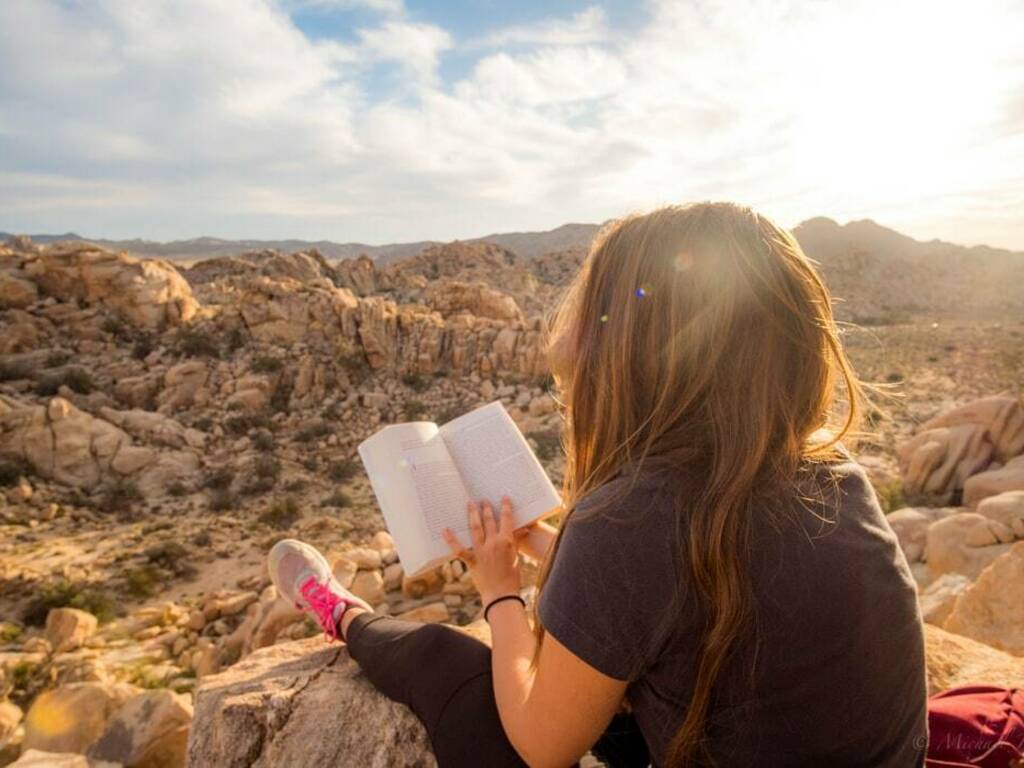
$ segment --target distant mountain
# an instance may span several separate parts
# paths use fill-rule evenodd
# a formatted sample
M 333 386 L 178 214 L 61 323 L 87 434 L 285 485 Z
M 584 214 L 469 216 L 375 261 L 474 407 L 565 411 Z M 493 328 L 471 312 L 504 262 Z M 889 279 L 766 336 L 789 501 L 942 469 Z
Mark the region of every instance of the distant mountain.
M 864 324 L 898 322 L 909 314 L 929 313 L 952 314 L 963 313 L 994 318 L 1019 315 L 1024 309 L 1024 253 L 982 246 L 967 247 L 939 240 L 919 241 L 869 220 L 851 221 L 843 226 L 824 216 L 805 221 L 792 230 L 805 253 L 820 264 L 827 283 L 837 302 L 837 314 Z
M 330 241 L 278 240 L 229 240 L 211 237 L 204 237 L 166 242 L 160 242 L 140 239 L 116 240 L 88 238 L 72 233 L 60 235 L 29 235 L 34 242 L 49 243 L 61 240 L 76 240 L 92 243 L 116 251 L 123 250 L 140 257 L 152 257 L 178 261 L 194 260 L 233 255 L 251 251 L 275 250 L 287 253 L 317 249 L 326 259 L 353 258 L 365 253 L 376 261 L 387 262 L 415 255 L 426 247 L 435 243 L 431 241 L 374 246 L 360 243 L 338 243 Z M 0 232 L 0 242 L 12 236 L 8 233 Z
M 361 243 L 339 243 L 331 241 L 279 240 L 229 240 L 211 237 L 204 237 L 166 242 L 160 242 L 140 239 L 118 240 L 87 238 L 73 232 L 59 235 L 41 234 L 30 235 L 32 240 L 43 244 L 63 240 L 84 241 L 117 251 L 123 250 L 140 257 L 155 257 L 178 261 L 191 261 L 271 249 L 286 253 L 316 249 L 328 260 L 352 258 L 365 254 L 381 266 L 414 256 L 430 246 L 443 244 L 437 241 L 424 241 L 379 245 L 375 246 Z M 520 256 L 530 258 L 547 253 L 588 246 L 599 225 L 569 223 L 549 231 L 500 233 L 470 239 L 465 242 L 491 242 L 513 251 Z M 0 231 L 0 242 L 11 238 L 11 234 Z
M 843 225 L 823 216 L 805 221 L 792 230 L 808 256 L 820 263 L 828 284 L 837 301 L 836 311 L 842 318 L 870 324 L 896 322 L 909 314 L 964 311 L 995 316 L 1024 311 L 1024 253 L 980 246 L 967 247 L 937 240 L 922 242 L 868 220 L 853 221 Z M 87 240 L 113 250 L 124 250 L 139 256 L 194 261 L 273 249 L 285 253 L 315 249 L 332 262 L 365 254 L 380 268 L 430 251 L 444 244 L 428 241 L 379 245 L 296 240 L 228 240 L 202 236 L 194 239 L 162 243 L 145 240 Z M 527 260 L 551 254 L 534 265 L 541 275 L 547 269 L 562 279 L 573 270 L 601 225 L 569 223 L 548 231 L 496 233 L 451 244 L 493 243 Z M 73 232 L 62 235 L 32 235 L 32 239 L 41 243 L 82 238 Z M 0 232 L 0 240 L 10 236 Z

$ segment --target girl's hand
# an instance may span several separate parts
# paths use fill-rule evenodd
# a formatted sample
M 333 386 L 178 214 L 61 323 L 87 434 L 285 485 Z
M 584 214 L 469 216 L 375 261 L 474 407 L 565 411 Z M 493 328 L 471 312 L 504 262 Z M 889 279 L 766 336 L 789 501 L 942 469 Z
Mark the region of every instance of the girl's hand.
M 466 562 L 471 576 L 484 605 L 500 595 L 519 594 L 520 584 L 520 572 L 516 542 L 514 535 L 511 500 L 506 496 L 502 498 L 500 519 L 496 521 L 492 506 L 486 501 L 482 502 L 483 511 L 481 516 L 481 505 L 474 502 L 468 503 L 469 530 L 472 542 L 472 549 L 465 548 L 451 528 L 445 528 L 443 534 L 454 555 Z
M 558 529 L 547 523 L 538 520 L 513 532 L 520 552 L 526 557 L 537 562 L 542 561 L 556 538 Z

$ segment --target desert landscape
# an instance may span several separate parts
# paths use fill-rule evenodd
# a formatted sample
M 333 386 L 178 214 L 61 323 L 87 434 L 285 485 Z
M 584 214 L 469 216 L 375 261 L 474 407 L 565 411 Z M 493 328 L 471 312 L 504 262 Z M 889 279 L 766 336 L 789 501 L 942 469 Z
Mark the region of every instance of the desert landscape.
M 328 646 L 315 624 L 277 597 L 264 565 L 266 551 L 284 536 L 308 540 L 330 555 L 336 577 L 382 612 L 427 621 L 447 622 L 486 637 L 480 603 L 463 564 L 456 559 L 422 578 L 405 577 L 354 447 L 384 424 L 413 420 L 444 421 L 497 398 L 505 404 L 557 485 L 562 471 L 558 401 L 544 360 L 544 317 L 584 258 L 597 225 L 569 225 L 550 232 L 504 234 L 469 241 L 400 244 L 359 251 L 329 244 L 194 242 L 158 245 L 9 236 L 0 254 L 0 764 L 43 765 L 41 752 L 85 756 L 67 765 L 177 766 L 330 764 L 343 754 L 354 765 L 433 765 L 422 727 L 408 711 L 377 694 L 339 646 Z M 845 344 L 859 374 L 875 386 L 868 433 L 856 448 L 914 573 L 928 630 L 929 684 L 933 692 L 969 681 L 1024 686 L 1024 253 L 914 240 L 868 220 L 847 224 L 816 217 L 793 231 L 834 292 Z M 363 732 L 336 728 L 334 719 L 359 716 L 372 725 Z M 536 569 L 525 568 L 523 588 L 528 597 Z

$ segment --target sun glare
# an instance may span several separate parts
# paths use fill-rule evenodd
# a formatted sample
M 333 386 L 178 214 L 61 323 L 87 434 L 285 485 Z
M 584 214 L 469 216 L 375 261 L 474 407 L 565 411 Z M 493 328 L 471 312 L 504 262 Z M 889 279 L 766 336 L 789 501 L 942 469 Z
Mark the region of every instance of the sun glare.
M 996 37 L 1008 33 L 994 4 L 943 4 L 897 3 L 856 15 L 837 13 L 809 38 L 811 47 L 792 52 L 804 62 L 796 71 L 793 95 L 801 104 L 794 127 L 795 173 L 802 180 L 833 192 L 832 206 L 841 207 L 870 193 L 898 204 L 906 196 L 939 185 L 967 183 L 978 174 L 978 160 L 973 151 L 1000 107 L 1006 80 L 999 76 L 1001 46 L 994 44 Z

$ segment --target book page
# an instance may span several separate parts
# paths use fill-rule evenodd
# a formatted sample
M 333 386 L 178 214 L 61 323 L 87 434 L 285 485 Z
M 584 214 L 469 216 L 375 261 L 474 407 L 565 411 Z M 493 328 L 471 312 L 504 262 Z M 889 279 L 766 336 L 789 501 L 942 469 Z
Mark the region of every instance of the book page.
M 495 401 L 449 422 L 439 429 L 472 500 L 489 500 L 497 513 L 502 495 L 508 495 L 512 499 L 515 527 L 521 527 L 552 511 L 562 503 L 560 497 L 526 440 L 500 401 Z
M 428 536 L 415 481 L 403 456 L 404 452 L 422 445 L 438 435 L 438 427 L 425 421 L 386 426 L 359 444 L 358 450 L 387 526 L 404 567 L 410 571 L 429 557 L 424 546 Z
M 443 527 L 449 526 L 460 536 L 460 540 L 468 546 L 470 542 L 466 509 L 468 496 L 460 475 L 435 424 L 423 421 L 387 426 L 362 442 L 358 449 L 400 559 L 407 574 L 411 576 L 454 557 L 442 534 Z

